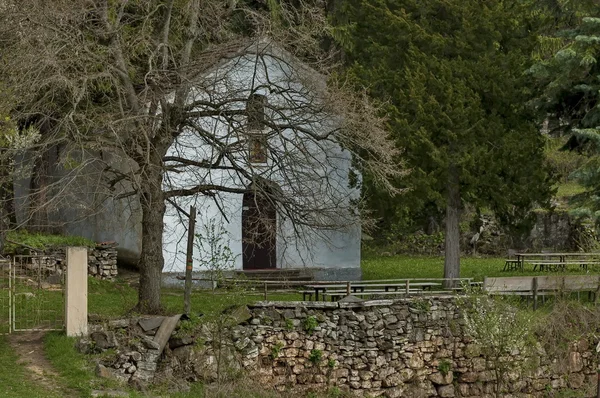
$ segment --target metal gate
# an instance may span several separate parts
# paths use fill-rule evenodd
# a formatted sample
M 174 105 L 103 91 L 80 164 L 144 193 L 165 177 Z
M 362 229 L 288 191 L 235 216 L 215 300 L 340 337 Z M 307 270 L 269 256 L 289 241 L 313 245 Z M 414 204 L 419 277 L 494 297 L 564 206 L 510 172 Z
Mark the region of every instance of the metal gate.
M 9 333 L 19 331 L 52 330 L 62 330 L 64 326 L 64 284 L 66 267 L 63 260 L 55 256 L 37 255 L 22 256 L 18 255 L 9 260 L 0 260 L 0 333 Z

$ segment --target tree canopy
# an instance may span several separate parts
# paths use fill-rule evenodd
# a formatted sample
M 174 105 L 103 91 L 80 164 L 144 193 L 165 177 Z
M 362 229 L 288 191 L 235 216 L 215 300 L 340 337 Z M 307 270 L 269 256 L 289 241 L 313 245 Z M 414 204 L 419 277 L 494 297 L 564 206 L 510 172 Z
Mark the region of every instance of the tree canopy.
M 409 193 L 388 203 L 384 208 L 399 207 L 446 209 L 446 277 L 457 277 L 459 272 L 458 214 L 465 203 L 489 207 L 506 223 L 516 224 L 526 218 L 533 206 L 547 204 L 550 192 L 547 173 L 543 163 L 543 140 L 526 105 L 530 85 L 523 73 L 531 63 L 531 55 L 536 43 L 529 18 L 531 11 L 523 1 L 422 1 L 352 0 L 340 5 L 336 14 L 339 27 L 335 36 L 345 49 L 345 60 L 349 66 L 348 73 L 355 83 L 386 104 L 390 115 L 389 123 L 398 145 L 402 147 L 411 173 L 400 186 L 409 188 Z

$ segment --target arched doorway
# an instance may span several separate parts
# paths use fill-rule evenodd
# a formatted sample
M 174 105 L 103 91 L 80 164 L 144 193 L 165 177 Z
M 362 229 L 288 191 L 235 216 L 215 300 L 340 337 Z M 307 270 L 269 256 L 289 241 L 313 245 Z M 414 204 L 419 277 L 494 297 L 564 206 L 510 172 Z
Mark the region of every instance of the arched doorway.
M 274 204 L 266 197 L 251 189 L 243 195 L 242 224 L 242 244 L 243 270 L 272 269 L 276 268 L 276 210 Z

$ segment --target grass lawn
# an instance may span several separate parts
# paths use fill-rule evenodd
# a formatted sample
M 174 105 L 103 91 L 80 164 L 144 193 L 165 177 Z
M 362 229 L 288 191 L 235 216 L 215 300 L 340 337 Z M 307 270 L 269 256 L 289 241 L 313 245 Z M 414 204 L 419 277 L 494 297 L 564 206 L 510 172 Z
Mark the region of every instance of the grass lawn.
M 88 308 L 89 314 L 94 314 L 104 317 L 117 317 L 126 315 L 137 303 L 137 290 L 129 285 L 116 282 L 103 281 L 89 278 Z M 231 290 L 219 291 L 193 290 L 191 300 L 192 312 L 213 315 L 217 314 L 229 306 L 245 304 L 263 299 L 263 292 L 248 290 L 241 291 Z M 175 314 L 183 312 L 183 289 L 170 288 L 162 290 L 161 299 L 165 314 Z M 294 293 L 269 293 L 268 300 L 289 301 L 301 300 L 301 295 Z
M 362 261 L 363 280 L 382 279 L 423 278 L 443 278 L 444 258 L 433 256 L 410 256 L 404 255 L 384 256 L 366 255 Z M 557 275 L 555 273 L 532 271 L 533 266 L 526 264 L 524 272 L 516 271 L 503 271 L 505 257 L 491 257 L 485 258 L 463 257 L 461 261 L 461 277 L 482 281 L 485 276 L 493 277 L 504 276 L 543 275 Z M 578 267 L 571 265 L 566 274 L 562 272 L 558 275 L 573 274 L 585 274 L 585 271 L 580 271 Z M 597 266 L 590 266 L 590 273 L 596 274 L 600 271 Z

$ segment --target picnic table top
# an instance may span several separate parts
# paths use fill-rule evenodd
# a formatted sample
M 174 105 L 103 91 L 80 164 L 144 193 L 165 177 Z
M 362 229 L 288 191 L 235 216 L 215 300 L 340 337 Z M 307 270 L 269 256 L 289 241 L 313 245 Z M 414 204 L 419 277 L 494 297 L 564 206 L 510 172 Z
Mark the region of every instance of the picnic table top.
M 572 253 L 515 253 L 515 256 L 526 257 L 533 257 L 556 256 L 562 256 L 566 257 L 571 256 L 573 257 L 578 256 L 600 256 L 600 253 L 582 252 L 576 252 Z
M 351 287 L 406 287 L 406 282 L 402 283 L 351 283 Z M 348 284 L 342 283 L 332 284 L 327 285 L 319 284 L 314 285 L 310 284 L 306 284 L 305 287 L 309 288 L 318 289 L 341 288 L 346 288 Z M 409 286 L 419 286 L 423 287 L 430 286 L 439 286 L 442 284 L 439 282 L 409 282 Z

